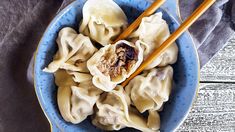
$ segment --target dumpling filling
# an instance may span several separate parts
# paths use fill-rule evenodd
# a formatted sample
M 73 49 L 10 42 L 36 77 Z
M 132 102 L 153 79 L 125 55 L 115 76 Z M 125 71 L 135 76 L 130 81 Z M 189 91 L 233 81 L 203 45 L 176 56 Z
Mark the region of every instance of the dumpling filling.
M 112 45 L 110 44 L 103 47 L 98 50 L 87 62 L 87 66 L 90 72 L 93 76 L 92 80 L 94 85 L 104 91 L 111 91 L 118 84 L 122 82 L 132 74 L 140 65 L 143 60 L 143 51 L 139 43 L 136 42 L 134 45 L 133 43 L 123 40 L 121 40 Z
M 138 59 L 138 51 L 134 48 L 130 46 L 123 43 L 120 44 L 116 46 L 115 54 L 112 54 L 112 52 L 110 52 L 101 57 L 101 60 L 97 67 L 104 75 L 108 76 L 108 75 L 113 79 L 124 73 L 128 73 L 130 70 L 136 63 Z

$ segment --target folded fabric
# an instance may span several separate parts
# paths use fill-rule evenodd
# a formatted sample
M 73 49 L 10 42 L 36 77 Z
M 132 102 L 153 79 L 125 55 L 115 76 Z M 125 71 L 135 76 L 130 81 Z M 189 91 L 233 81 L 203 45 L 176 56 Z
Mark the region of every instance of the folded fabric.
M 32 55 L 33 57 L 33 53 L 36 48 L 37 44 L 46 28 L 49 23 L 54 16 L 60 6 L 62 1 L 54 0 L 1 0 L 0 5 L 0 74 L 0 119 L 0 132 L 5 132 L 9 131 L 13 132 L 22 131 L 26 132 L 30 131 L 39 132 L 46 131 L 50 131 L 50 127 L 48 122 L 41 109 L 36 97 L 33 85 L 27 81 L 27 69 Z
M 212 58 L 218 50 L 222 48 L 230 38 L 234 35 L 235 25 L 235 0 L 217 0 L 215 4 L 204 14 L 192 25 L 189 30 L 192 35 L 193 38 L 199 55 L 200 61 L 201 66 L 202 66 Z M 184 20 L 201 4 L 203 0 L 179 0 L 180 14 L 182 20 Z

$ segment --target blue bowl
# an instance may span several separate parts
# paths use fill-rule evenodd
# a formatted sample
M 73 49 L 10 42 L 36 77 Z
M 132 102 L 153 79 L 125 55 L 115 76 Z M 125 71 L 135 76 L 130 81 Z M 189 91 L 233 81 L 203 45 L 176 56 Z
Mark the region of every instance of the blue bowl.
M 34 76 L 35 80 L 35 90 L 39 101 L 41 106 L 51 125 L 51 129 L 54 131 L 101 131 L 92 125 L 89 118 L 79 124 L 75 125 L 64 121 L 60 114 L 58 109 L 56 96 L 57 94 L 57 88 L 54 82 L 54 78 L 53 74 L 46 73 L 42 71 L 52 60 L 55 53 L 56 53 L 57 47 L 55 40 L 60 29 L 67 26 L 72 27 L 77 30 L 82 17 L 82 8 L 86 0 L 80 0 L 72 3 L 59 13 L 50 24 L 44 34 L 38 46 L 37 51 L 35 58 Z M 173 65 L 174 71 L 174 84 L 172 93 L 168 102 L 165 104 L 164 109 L 160 114 L 161 118 L 161 131 L 172 131 L 176 129 L 184 120 L 188 114 L 191 107 L 197 91 L 199 79 L 199 63 L 197 53 L 192 40 L 188 32 L 185 32 L 177 41 L 179 49 L 179 54 L 177 63 Z M 133 22 L 146 8 L 150 6 L 150 2 L 143 0 L 115 0 L 116 3 L 123 9 L 126 14 L 128 18 L 129 23 Z M 169 25 L 171 33 L 179 27 L 179 23 L 166 11 L 162 9 L 157 10 L 163 12 L 163 17 Z M 135 131 L 132 129 L 126 128 L 121 131 Z

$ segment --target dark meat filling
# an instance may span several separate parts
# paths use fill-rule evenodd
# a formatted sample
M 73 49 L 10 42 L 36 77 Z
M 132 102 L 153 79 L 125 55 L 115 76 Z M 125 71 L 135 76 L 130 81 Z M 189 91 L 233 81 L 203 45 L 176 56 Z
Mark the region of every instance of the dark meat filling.
M 132 47 L 126 44 L 122 43 L 122 44 L 117 45 L 115 52 L 115 54 L 113 53 L 106 54 L 106 55 L 102 57 L 99 66 L 98 64 L 98 69 L 105 75 L 110 75 L 111 78 L 115 78 L 122 74 L 123 74 L 130 71 L 130 70 L 137 61 L 138 59 L 138 51 Z

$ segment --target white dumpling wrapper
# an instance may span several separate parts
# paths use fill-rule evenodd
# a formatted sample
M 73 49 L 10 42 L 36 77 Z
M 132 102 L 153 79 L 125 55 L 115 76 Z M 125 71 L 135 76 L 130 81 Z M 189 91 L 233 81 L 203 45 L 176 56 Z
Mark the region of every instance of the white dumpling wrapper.
M 91 80 L 91 76 L 90 79 L 87 79 L 87 74 L 83 77 L 81 73 L 80 76 L 79 84 L 72 79 L 77 77 L 72 77 L 72 75 L 69 75 L 66 71 L 62 70 L 58 70 L 55 74 L 56 85 L 58 86 L 57 97 L 57 101 L 60 112 L 65 121 L 75 124 L 79 123 L 86 119 L 89 115 L 93 114 L 93 107 L 99 96 L 102 92 L 101 90 L 97 88 L 92 84 Z
M 139 112 L 143 113 L 147 110 L 158 110 L 162 107 L 164 102 L 168 101 L 171 92 L 173 80 L 173 69 L 171 66 L 167 66 L 167 67 L 155 69 L 157 68 L 155 68 L 148 71 L 144 71 L 144 73 L 133 78 L 125 88 L 126 91 L 130 97 L 134 105 L 135 105 Z
M 134 44 L 130 42 L 123 40 L 121 40 L 116 43 L 112 45 L 110 44 L 102 48 L 98 51 L 88 60 L 87 65 L 90 72 L 93 76 L 92 81 L 95 86 L 103 90 L 104 91 L 111 91 L 118 84 L 122 82 L 127 78 L 139 67 L 143 60 L 143 52 L 141 47 L 138 43 Z M 123 62 L 124 66 L 121 67 L 115 66 L 117 62 L 121 65 L 122 62 L 118 56 L 121 56 L 121 52 L 117 52 L 121 49 L 120 46 L 125 46 L 131 48 L 125 48 L 131 50 L 126 50 L 125 54 L 122 55 L 125 56 L 130 56 L 135 58 L 135 61 L 132 62 L 131 60 L 124 63 Z M 127 51 L 131 51 L 130 53 Z M 120 71 L 120 73 L 118 72 L 116 71 Z M 124 67 L 126 66 L 127 68 Z
M 170 33 L 168 25 L 165 20 L 162 19 L 162 13 L 160 12 L 158 13 L 156 13 L 148 17 L 144 17 L 142 20 L 140 25 L 137 30 L 132 33 L 129 37 L 130 38 L 133 40 L 141 40 L 140 43 L 141 43 L 144 50 L 144 59 L 148 57 L 149 53 L 150 54 L 164 42 L 170 35 Z M 174 64 L 177 60 L 178 52 L 178 48 L 175 42 L 169 48 L 164 51 L 158 58 L 145 68 L 146 69 L 151 69 L 157 66 L 158 66 L 162 67 L 170 64 Z
M 79 31 L 85 35 L 89 36 L 91 39 L 99 43 L 104 46 L 107 45 L 113 41 L 119 34 L 123 32 L 123 31 L 127 26 L 128 22 L 125 14 L 119 6 L 112 0 L 86 0 L 88 1 L 84 4 L 83 11 L 83 19 L 79 29 Z
M 57 38 L 56 41 L 58 45 L 58 50 L 54 57 L 52 62 L 48 65 L 48 67 L 43 70 L 43 71 L 52 73 L 58 70 L 59 68 L 62 69 L 73 71 L 86 72 L 88 72 L 86 61 L 87 63 L 87 61 L 97 50 L 93 45 L 88 37 L 85 36 L 81 34 L 77 34 L 77 32 L 73 29 L 69 27 L 64 27 L 66 28 L 61 29 Z
M 83 73 L 77 72 L 67 71 L 67 73 L 73 76 L 73 81 L 78 82 L 76 83 L 86 82 L 84 81 L 89 81 L 93 78 L 92 77 L 91 75 L 87 73 Z
M 148 113 L 149 114 L 148 117 L 147 125 L 148 127 L 149 128 L 153 130 L 159 130 L 160 128 L 160 123 L 161 125 L 160 121 L 160 117 L 159 113 L 155 110 L 149 110 Z
M 110 130 L 108 131 L 115 130 L 119 130 L 125 127 L 129 127 L 134 128 L 141 131 L 148 132 L 155 131 L 147 127 L 147 120 L 144 119 L 138 112 L 138 111 L 133 108 L 130 107 L 130 99 L 125 92 L 121 86 L 117 86 L 115 89 L 108 93 L 103 94 L 98 100 L 96 104 L 97 107 L 95 115 L 92 121 L 93 124 L 98 127 L 104 130 Z

